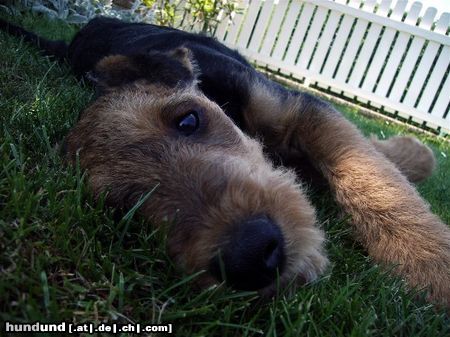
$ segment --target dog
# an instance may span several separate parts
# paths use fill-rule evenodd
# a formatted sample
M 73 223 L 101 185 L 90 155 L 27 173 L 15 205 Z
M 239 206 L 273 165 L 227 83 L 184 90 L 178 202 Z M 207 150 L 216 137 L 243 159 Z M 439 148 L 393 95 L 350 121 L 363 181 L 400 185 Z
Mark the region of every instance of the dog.
M 129 209 L 150 191 L 154 190 L 138 210 L 143 217 L 168 228 L 168 252 L 175 264 L 188 273 L 205 270 L 197 282 L 203 287 L 224 281 L 233 288 L 258 291 L 263 295 L 273 294 L 277 287 L 293 283 L 301 285 L 312 282 L 325 272 L 328 262 L 324 249 L 325 235 L 317 223 L 315 210 L 308 199 L 302 177 L 320 177 L 325 180 L 342 210 L 349 215 L 354 235 L 374 261 L 388 267 L 394 265 L 394 273 L 405 279 L 409 288 L 424 288 L 430 301 L 448 306 L 450 302 L 450 229 L 430 209 L 411 183 L 421 181 L 430 175 L 434 166 L 433 152 L 411 137 L 395 137 L 384 141 L 367 139 L 331 105 L 306 93 L 288 89 L 270 80 L 253 68 L 245 58 L 212 38 L 171 28 L 141 23 L 126 23 L 115 19 L 99 17 L 92 20 L 78 32 L 69 45 L 62 41 L 50 41 L 1 20 L 0 28 L 34 43 L 48 55 L 68 62 L 76 75 L 90 80 L 96 88 L 96 98 L 80 115 L 79 120 L 65 139 L 65 156 L 70 163 L 78 162 L 88 174 L 88 183 L 96 197 L 104 195 L 108 203 L 119 209 Z

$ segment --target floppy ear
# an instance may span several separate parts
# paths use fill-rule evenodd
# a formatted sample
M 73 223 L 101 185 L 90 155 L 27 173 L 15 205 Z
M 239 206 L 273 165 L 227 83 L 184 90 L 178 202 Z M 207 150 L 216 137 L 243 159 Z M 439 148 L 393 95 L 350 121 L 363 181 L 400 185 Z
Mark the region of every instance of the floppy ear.
M 199 73 L 198 65 L 197 64 L 194 58 L 194 56 L 190 49 L 189 49 L 185 47 L 179 47 L 169 52 L 168 55 L 179 61 L 181 63 L 188 69 L 189 69 L 193 76 L 198 77 Z
M 112 87 L 135 80 L 138 74 L 138 70 L 133 63 L 133 61 L 130 57 L 122 55 L 114 55 L 105 57 L 97 63 L 95 69 L 87 74 L 88 79 L 98 86 L 103 87 Z
M 144 80 L 150 83 L 155 83 L 171 87 L 181 84 L 186 84 L 195 80 L 197 76 L 196 68 L 189 50 L 185 48 L 178 48 L 166 53 L 156 52 L 152 52 L 148 54 L 124 55 L 118 55 L 108 56 L 99 61 L 94 70 L 88 74 L 88 79 L 92 81 L 97 86 L 101 88 L 109 88 L 122 86 L 140 80 Z

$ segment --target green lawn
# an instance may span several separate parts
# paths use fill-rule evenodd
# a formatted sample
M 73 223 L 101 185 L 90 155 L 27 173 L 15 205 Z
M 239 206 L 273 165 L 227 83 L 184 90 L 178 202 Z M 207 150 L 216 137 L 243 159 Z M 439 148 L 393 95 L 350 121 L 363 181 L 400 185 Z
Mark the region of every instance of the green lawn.
M 347 224 L 337 216 L 338 211 L 330 197 L 316 193 L 312 197 L 319 209 L 320 219 L 328 234 L 328 251 L 333 265 L 327 274 L 315 284 L 303 288 L 291 297 L 260 304 L 255 293 L 240 293 L 221 287 L 200 291 L 193 288 L 190 281 L 195 276 L 182 276 L 173 267 L 164 250 L 165 235 L 137 217 L 130 219 L 117 219 L 112 210 L 93 200 L 85 184 L 84 174 L 77 169 L 64 166 L 55 146 L 75 122 L 78 114 L 92 97 L 92 89 L 76 81 L 67 67 L 56 64 L 43 57 L 34 48 L 0 32 L 0 321 L 29 322 L 39 321 L 106 322 L 172 323 L 176 336 L 406 336 L 448 336 L 450 331 L 449 317 L 405 291 L 400 281 L 393 279 L 372 263 L 358 244 L 354 243 Z M 419 186 L 420 193 L 431 203 L 433 209 L 446 223 L 450 223 L 450 144 L 431 136 L 418 136 L 433 147 L 439 163 L 438 169 L 431 179 Z M 27 27 L 48 37 L 69 39 L 76 30 L 60 22 L 50 22 L 38 17 L 27 16 L 16 20 Z M 406 129 L 380 120 L 369 120 L 352 111 L 339 108 L 367 134 L 387 135 L 406 133 Z

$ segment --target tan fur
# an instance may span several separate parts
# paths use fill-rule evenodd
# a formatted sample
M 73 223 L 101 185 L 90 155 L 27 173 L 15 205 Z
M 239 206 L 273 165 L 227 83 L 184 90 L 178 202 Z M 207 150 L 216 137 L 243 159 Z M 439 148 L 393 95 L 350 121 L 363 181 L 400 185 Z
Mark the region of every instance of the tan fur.
M 262 90 L 260 85 L 255 85 L 251 97 L 260 100 L 257 104 L 250 102 L 246 118 L 253 126 L 255 134 L 260 129 L 273 125 L 273 135 L 280 135 L 271 139 L 271 145 L 281 153 L 288 153 L 294 151 L 306 153 L 310 160 L 324 175 L 334 191 L 336 199 L 350 216 L 357 239 L 365 246 L 369 254 L 375 261 L 388 265 L 393 265 L 397 274 L 405 278 L 410 287 L 426 288 L 429 300 L 446 305 L 450 305 L 450 229 L 430 211 L 429 206 L 419 195 L 416 190 L 390 161 L 386 157 L 392 160 L 413 181 L 419 180 L 430 174 L 435 162 L 429 149 L 409 138 L 395 138 L 390 142 L 374 141 L 375 147 L 361 135 L 356 128 L 328 105 L 311 97 L 306 99 L 302 96 L 291 95 L 282 106 L 273 103 L 273 99 L 263 100 L 271 94 Z M 269 106 L 272 110 L 261 113 L 252 107 Z M 279 125 L 280 121 L 286 124 Z
M 370 140 L 377 150 L 383 154 L 388 159 L 395 164 L 395 165 L 411 182 L 416 183 L 423 181 L 431 175 L 436 165 L 436 161 L 433 153 L 430 148 L 419 141 L 415 138 L 406 136 L 398 136 L 392 137 L 386 140 L 379 140 L 373 135 Z
M 133 66 L 133 65 L 129 60 L 127 56 L 121 55 L 112 55 L 104 58 L 98 62 L 96 66 L 96 70 L 102 72 L 106 73 L 107 72 L 112 72 L 118 69 L 126 67 L 128 68 Z

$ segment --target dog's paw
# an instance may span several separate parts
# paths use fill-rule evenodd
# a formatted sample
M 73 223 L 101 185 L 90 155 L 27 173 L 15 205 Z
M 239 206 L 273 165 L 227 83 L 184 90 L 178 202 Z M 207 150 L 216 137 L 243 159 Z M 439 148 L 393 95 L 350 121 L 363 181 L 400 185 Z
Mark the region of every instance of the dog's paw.
M 373 134 L 371 137 L 371 141 L 375 148 L 380 152 L 388 159 L 407 177 L 410 182 L 416 183 L 424 180 L 430 176 L 435 168 L 436 162 L 433 152 L 430 148 L 415 138 L 407 136 L 398 136 L 392 137 L 386 140 L 379 140 Z
M 433 303 L 439 307 L 445 307 L 450 309 L 450 268 L 449 261 L 436 261 L 432 262 L 424 262 L 421 268 L 417 269 L 417 274 L 412 277 L 409 281 L 410 285 L 416 286 L 418 290 L 425 285 L 426 294 L 426 298 L 429 302 Z

